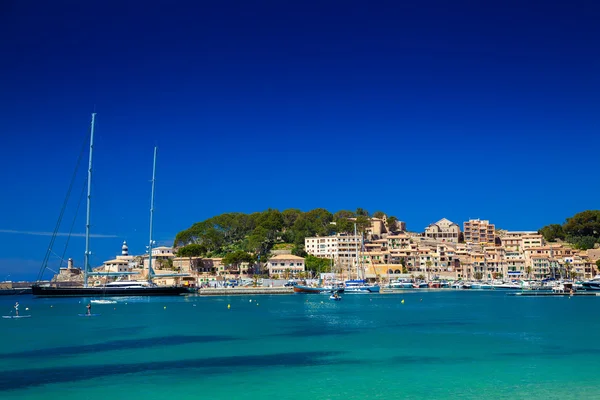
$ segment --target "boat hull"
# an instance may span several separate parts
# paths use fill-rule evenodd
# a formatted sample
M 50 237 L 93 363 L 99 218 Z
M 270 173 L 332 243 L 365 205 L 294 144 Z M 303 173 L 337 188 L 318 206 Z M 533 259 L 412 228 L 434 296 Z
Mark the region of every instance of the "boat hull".
M 154 287 L 122 288 L 88 287 L 89 288 L 79 287 L 75 288 L 71 287 L 49 287 L 32 285 L 32 294 L 37 297 L 79 297 L 102 296 L 108 297 L 123 296 L 174 296 L 191 293 L 188 288 L 176 286 Z
M 380 291 L 380 287 L 378 286 L 363 286 L 359 287 L 347 287 L 345 288 L 345 292 L 346 294 L 357 293 L 379 293 Z
M 344 292 L 344 288 L 335 288 L 337 289 L 318 287 L 314 287 L 299 285 L 295 285 L 294 288 L 294 292 L 296 293 L 315 294 L 325 294 L 335 292 L 341 293 Z
M 587 291 L 600 291 L 600 282 L 583 282 L 582 285 L 583 289 Z

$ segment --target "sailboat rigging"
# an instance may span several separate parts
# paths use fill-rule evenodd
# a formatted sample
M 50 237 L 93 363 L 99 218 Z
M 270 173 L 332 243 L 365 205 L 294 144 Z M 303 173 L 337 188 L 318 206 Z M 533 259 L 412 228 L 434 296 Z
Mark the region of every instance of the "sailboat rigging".
M 187 288 L 179 286 L 158 286 L 151 281 L 154 274 L 151 263 L 152 257 L 152 233 L 156 163 L 156 147 L 154 152 L 150 221 L 150 237 L 149 254 L 148 281 L 118 281 L 109 283 L 103 286 L 93 287 L 88 287 L 88 277 L 97 275 L 110 276 L 128 275 L 122 272 L 113 273 L 109 272 L 93 272 L 90 267 L 90 225 L 92 171 L 94 127 L 96 113 L 93 113 L 91 122 L 89 156 L 87 183 L 87 203 L 84 260 L 83 271 L 83 287 L 61 287 L 57 285 L 46 285 L 36 284 L 32 285 L 32 294 L 38 297 L 50 297 L 67 296 L 76 297 L 99 296 L 159 296 L 184 294 L 190 292 Z

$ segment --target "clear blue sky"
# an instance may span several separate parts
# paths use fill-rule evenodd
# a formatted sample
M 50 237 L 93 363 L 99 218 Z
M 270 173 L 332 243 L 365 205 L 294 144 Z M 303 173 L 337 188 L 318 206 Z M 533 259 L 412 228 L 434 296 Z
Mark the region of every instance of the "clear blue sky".
M 122 240 L 128 240 L 132 253 L 142 253 L 147 245 L 152 148 L 159 147 L 154 238 L 168 244 L 178 232 L 193 223 L 226 212 L 253 212 L 273 208 L 377 210 L 396 216 L 416 232 L 444 217 L 460 224 L 470 218 L 488 219 L 505 230 L 535 230 L 586 209 L 598 209 L 598 165 L 600 102 L 600 4 L 596 1 L 388 1 L 281 1 L 149 2 L 29 1 L 5 0 L 0 3 L 0 170 L 3 191 L 0 200 L 0 280 L 36 277 L 50 237 L 30 234 L 52 231 L 92 112 L 97 111 L 92 220 L 92 232 L 115 237 L 92 239 L 94 267 L 118 253 Z M 82 263 L 84 239 L 74 237 L 67 255 Z M 84 214 L 80 212 L 74 231 L 84 233 Z M 68 232 L 73 214 L 69 212 L 60 231 Z M 79 181 L 70 210 L 76 206 L 83 180 Z M 62 254 L 63 237 L 54 252 Z

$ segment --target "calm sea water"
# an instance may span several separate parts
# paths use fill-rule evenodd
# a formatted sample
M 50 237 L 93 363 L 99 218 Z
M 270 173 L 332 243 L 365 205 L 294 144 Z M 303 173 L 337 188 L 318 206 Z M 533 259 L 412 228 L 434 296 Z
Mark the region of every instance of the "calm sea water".
M 336 303 L 321 295 L 301 295 L 163 298 L 128 298 L 111 305 L 93 305 L 93 312 L 102 314 L 91 319 L 76 316 L 85 312 L 86 299 L 38 299 L 26 296 L 0 298 L 0 312 L 8 316 L 16 299 L 21 303 L 21 314 L 32 314 L 32 319 L 0 320 L 0 398 L 4 400 L 21 399 L 201 399 L 395 399 L 600 399 L 600 371 L 598 367 L 600 320 L 597 313 L 600 297 L 521 298 L 498 292 L 447 291 L 373 295 L 344 295 L 342 301 Z

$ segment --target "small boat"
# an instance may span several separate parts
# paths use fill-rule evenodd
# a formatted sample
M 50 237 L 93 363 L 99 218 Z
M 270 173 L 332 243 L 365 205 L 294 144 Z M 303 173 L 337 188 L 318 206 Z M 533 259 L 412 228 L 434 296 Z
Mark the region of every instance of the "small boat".
M 336 301 L 340 301 L 341 299 L 342 298 L 338 295 L 334 294 L 330 296 L 329 299 Z

